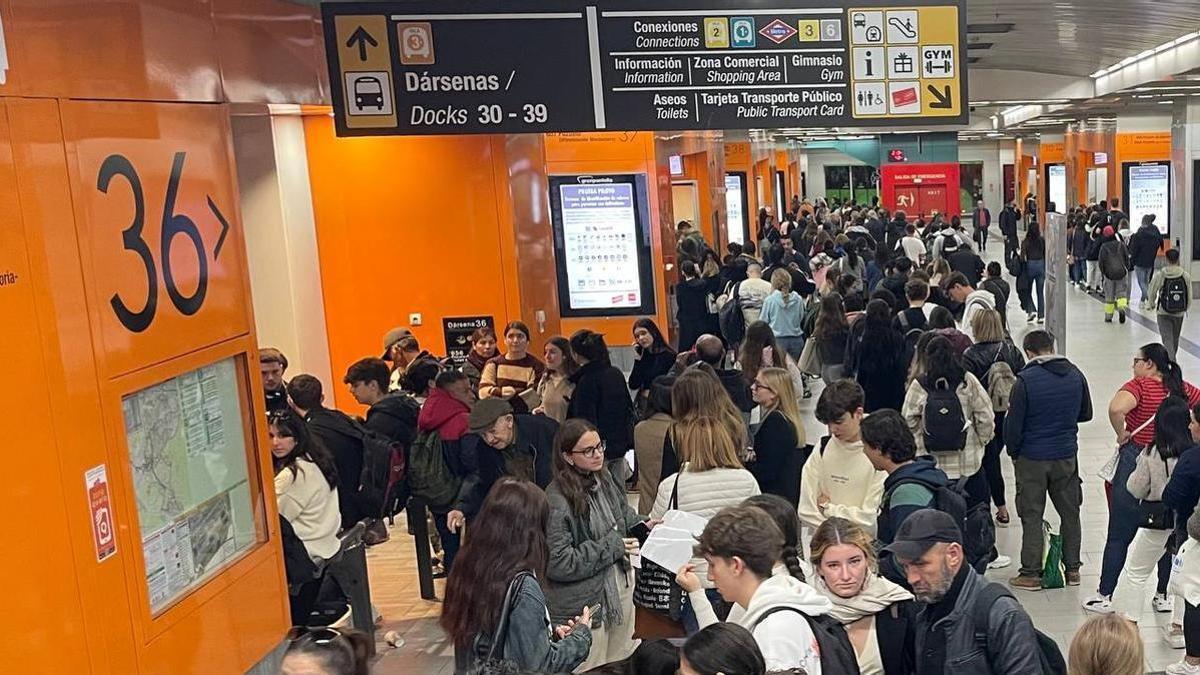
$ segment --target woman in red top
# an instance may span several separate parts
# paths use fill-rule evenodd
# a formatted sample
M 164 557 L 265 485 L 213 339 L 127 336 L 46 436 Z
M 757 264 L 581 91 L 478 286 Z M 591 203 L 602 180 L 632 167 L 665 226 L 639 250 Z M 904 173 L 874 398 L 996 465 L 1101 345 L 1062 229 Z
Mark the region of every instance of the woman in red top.
M 1200 402 L 1200 390 L 1191 384 L 1183 381 L 1180 366 L 1172 360 L 1162 344 L 1152 343 L 1142 347 L 1133 358 L 1132 370 L 1134 377 L 1123 385 L 1110 402 L 1109 411 L 1110 422 L 1117 436 L 1118 444 L 1123 445 L 1131 440 L 1143 449 L 1151 444 L 1155 436 L 1155 426 L 1153 418 L 1160 405 L 1170 394 L 1186 398 L 1191 407 Z
M 1097 594 L 1083 602 L 1084 609 L 1100 613 L 1112 612 L 1111 598 L 1125 564 L 1129 546 L 1138 530 L 1139 514 L 1138 501 L 1126 490 L 1126 483 L 1142 450 L 1154 442 L 1156 427 L 1154 418 L 1163 400 L 1172 395 L 1186 398 L 1190 407 L 1200 403 L 1200 389 L 1183 381 L 1180 367 L 1171 358 L 1162 344 L 1150 343 L 1137 350 L 1132 363 L 1133 377 L 1118 390 L 1109 405 L 1109 418 L 1119 446 L 1119 456 L 1113 477 L 1105 485 L 1109 500 L 1109 519 L 1101 572 Z M 1165 592 L 1170 573 L 1170 554 L 1165 552 L 1159 564 L 1158 589 L 1152 604 L 1156 612 L 1172 612 L 1173 601 Z

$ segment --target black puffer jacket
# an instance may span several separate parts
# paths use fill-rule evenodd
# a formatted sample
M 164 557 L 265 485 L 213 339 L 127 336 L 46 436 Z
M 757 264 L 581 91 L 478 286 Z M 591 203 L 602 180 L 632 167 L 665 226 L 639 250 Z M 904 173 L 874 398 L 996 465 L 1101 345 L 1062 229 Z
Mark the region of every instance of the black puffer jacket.
M 606 361 L 593 361 L 583 366 L 569 378 L 575 386 L 568 405 L 567 416 L 583 418 L 595 425 L 606 446 L 606 460 L 624 457 L 628 449 L 632 447 L 634 418 L 632 402 L 623 373 Z
M 1162 246 L 1164 239 L 1162 234 L 1156 226 L 1152 224 L 1141 225 L 1131 238 L 1129 245 L 1129 254 L 1133 267 L 1153 268 L 1159 250 Z

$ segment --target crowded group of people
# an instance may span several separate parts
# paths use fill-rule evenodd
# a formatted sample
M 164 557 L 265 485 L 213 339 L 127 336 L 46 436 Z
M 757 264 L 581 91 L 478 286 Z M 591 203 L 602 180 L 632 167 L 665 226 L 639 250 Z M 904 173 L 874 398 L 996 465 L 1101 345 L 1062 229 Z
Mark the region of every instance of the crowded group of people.
M 1081 584 L 1079 424 L 1094 417 L 1088 381 L 1037 325 L 1044 320 L 1045 243 L 1034 219 L 1019 237 L 1020 213 L 1009 203 L 997 219 L 1028 330 L 1014 341 L 1004 266 L 982 259 L 987 230 L 934 214 L 928 222 L 874 206 L 795 201 L 782 219 L 760 212 L 756 237 L 719 257 L 688 222 L 678 226 L 677 342 L 673 346 L 652 318 L 637 319 L 626 339 L 634 362 L 628 375 L 612 363 L 610 337 L 588 329 L 546 339 L 535 355 L 529 328 L 519 321 L 475 331 L 464 363 L 432 356 L 406 328 L 387 332 L 383 354 L 350 364 L 342 381 L 367 412 L 361 420 L 326 406 L 320 381 L 307 374 L 285 380 L 286 358 L 276 350 L 261 350 L 281 518 L 305 565 L 288 566 L 294 624 L 305 626 L 325 586 L 320 570 L 338 552 L 338 534 L 365 520 L 370 544 L 388 538 L 382 517 L 407 506 L 407 517 L 432 521 L 437 571 L 448 576 L 440 624 L 453 643 L 457 672 L 865 673 L 1066 673 L 1141 673 L 1143 644 L 1135 627 L 1144 603 L 1175 614 L 1166 639 L 1187 649 L 1170 673 L 1200 673 L 1200 554 L 1187 555 L 1200 542 L 1200 451 L 1200 391 L 1184 381 L 1171 344 L 1146 344 L 1133 357 L 1132 378 L 1115 394 L 1107 412 L 1120 447 L 1106 468 L 1109 521 L 1099 589 L 1083 608 L 1101 615 L 1082 628 L 1066 659 L 1035 627 L 1013 592 Z M 690 562 L 669 571 L 640 556 L 645 539 L 674 511 L 703 519 Z M 1012 564 L 995 546 L 995 528 L 1012 522 L 1001 463 L 1006 453 L 1013 461 L 1021 542 L 1018 568 L 1007 584 L 989 582 L 982 573 Z M 379 499 L 363 499 L 372 444 L 404 451 L 406 476 Z M 1142 303 L 1174 320 L 1159 296 L 1169 292 L 1178 255 L 1147 277 Z M 1047 498 L 1060 516 L 1061 554 L 1047 563 L 1044 515 Z M 809 439 L 801 404 L 815 396 L 814 417 L 827 432 Z M 1071 243 L 1104 210 L 1072 214 Z M 354 636 L 335 631 L 326 641 L 353 652 Z M 1171 553 L 1184 570 L 1168 590 Z M 973 221 L 991 223 L 991 214 L 980 204 Z M 1156 593 L 1143 589 L 1157 566 Z

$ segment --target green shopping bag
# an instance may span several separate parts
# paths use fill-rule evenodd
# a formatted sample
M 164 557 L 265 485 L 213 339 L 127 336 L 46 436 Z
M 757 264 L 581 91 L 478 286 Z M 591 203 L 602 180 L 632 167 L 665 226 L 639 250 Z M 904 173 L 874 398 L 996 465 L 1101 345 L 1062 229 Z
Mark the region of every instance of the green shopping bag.
M 1055 589 L 1065 587 L 1065 569 L 1062 558 L 1063 554 L 1063 542 L 1062 535 L 1053 531 L 1049 524 L 1044 521 L 1043 525 L 1044 553 L 1041 584 L 1043 589 Z

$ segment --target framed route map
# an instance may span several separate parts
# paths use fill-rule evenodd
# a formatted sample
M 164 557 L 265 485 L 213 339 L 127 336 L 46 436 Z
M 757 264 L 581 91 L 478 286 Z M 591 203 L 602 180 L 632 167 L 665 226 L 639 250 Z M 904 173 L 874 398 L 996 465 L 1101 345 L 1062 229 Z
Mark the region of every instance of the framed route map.
M 243 414 L 246 408 L 239 393 L 237 363 L 232 357 L 183 374 L 122 398 L 125 431 L 132 467 L 151 612 L 156 615 L 252 547 L 256 540 Z

